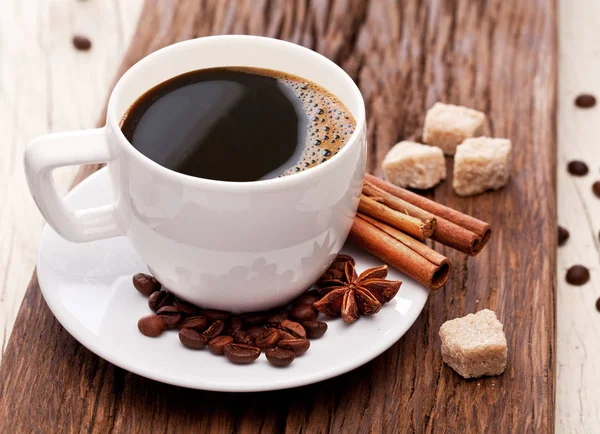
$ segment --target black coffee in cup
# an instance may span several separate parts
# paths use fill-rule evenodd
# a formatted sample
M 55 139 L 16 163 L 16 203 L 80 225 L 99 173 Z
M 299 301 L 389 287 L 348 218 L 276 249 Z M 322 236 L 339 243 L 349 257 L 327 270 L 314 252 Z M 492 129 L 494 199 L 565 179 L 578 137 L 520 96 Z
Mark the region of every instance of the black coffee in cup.
M 159 164 L 175 171 L 196 177 L 226 181 L 253 181 L 287 175 L 308 169 L 330 159 L 347 143 L 355 128 L 355 120 L 342 102 L 324 88 L 303 78 L 268 69 L 237 67 L 198 70 L 177 76 L 154 87 L 141 96 L 128 110 L 122 121 L 122 131 L 131 144 L 143 154 Z

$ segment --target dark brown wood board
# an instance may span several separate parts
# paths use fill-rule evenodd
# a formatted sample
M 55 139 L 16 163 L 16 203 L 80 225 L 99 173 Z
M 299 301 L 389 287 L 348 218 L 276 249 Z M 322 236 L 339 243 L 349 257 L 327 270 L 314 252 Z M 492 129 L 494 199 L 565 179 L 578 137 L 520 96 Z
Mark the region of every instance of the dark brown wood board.
M 454 263 L 454 273 L 447 285 L 432 295 L 417 322 L 397 344 L 375 360 L 347 374 L 313 385 L 285 391 L 249 394 L 233 394 L 205 392 L 164 385 L 127 372 L 104 361 L 79 344 L 57 322 L 43 300 L 35 274 L 28 289 L 0 369 L 0 433 L 43 432 L 439 432 L 550 432 L 554 430 L 556 273 L 556 96 L 557 64 L 556 5 L 554 0 L 419 0 L 249 1 L 147 0 L 136 32 L 118 75 L 151 51 L 178 41 L 211 34 L 238 33 L 260 34 L 289 40 L 317 50 L 341 65 L 359 83 L 368 108 L 369 171 L 380 174 L 379 164 L 388 149 L 400 139 L 419 137 L 426 109 L 439 100 L 480 109 L 488 115 L 487 135 L 511 138 L 514 148 L 514 174 L 507 188 L 471 198 L 459 198 L 451 192 L 451 177 L 429 194 L 441 202 L 490 222 L 494 231 L 490 243 L 478 257 L 470 258 L 441 246 L 435 246 Z M 466 381 L 442 363 L 438 331 L 443 321 L 484 308 L 494 309 L 505 326 L 509 348 L 508 368 L 502 376 Z M 90 165 L 78 174 L 79 181 L 99 167 Z

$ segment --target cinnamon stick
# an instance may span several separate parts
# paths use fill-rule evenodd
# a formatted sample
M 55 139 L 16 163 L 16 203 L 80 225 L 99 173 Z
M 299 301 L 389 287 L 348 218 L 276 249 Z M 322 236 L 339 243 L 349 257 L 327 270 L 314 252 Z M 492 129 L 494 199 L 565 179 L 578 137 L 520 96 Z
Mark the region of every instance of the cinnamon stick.
M 436 241 L 472 256 L 478 254 L 488 241 L 491 235 L 491 228 L 489 224 L 480 220 L 438 203 L 390 183 L 371 174 L 367 174 L 365 180 L 371 184 L 392 195 L 399 198 L 435 215 L 437 222 L 431 238 Z
M 362 192 L 374 200 L 406 215 L 417 218 L 423 222 L 428 231 L 430 231 L 429 236 L 433 233 L 437 223 L 435 215 L 416 206 L 383 190 L 369 182 L 365 181 Z
M 438 289 L 447 281 L 451 271 L 451 266 L 447 258 L 418 241 L 390 226 L 358 212 L 351 229 L 350 237 L 356 244 L 430 289 Z
M 420 208 L 400 198 L 393 195 L 371 183 L 368 181 L 364 181 L 363 190 L 363 194 L 373 197 L 377 201 L 385 204 L 391 208 L 406 214 L 411 215 L 425 221 L 430 221 L 435 220 L 435 216 L 431 213 Z
M 358 210 L 362 213 L 389 224 L 396 228 L 401 230 L 421 240 L 424 240 L 432 235 L 435 227 L 435 219 L 430 219 L 425 221 L 420 218 L 395 210 L 384 204 L 372 197 L 362 194 L 360 200 Z

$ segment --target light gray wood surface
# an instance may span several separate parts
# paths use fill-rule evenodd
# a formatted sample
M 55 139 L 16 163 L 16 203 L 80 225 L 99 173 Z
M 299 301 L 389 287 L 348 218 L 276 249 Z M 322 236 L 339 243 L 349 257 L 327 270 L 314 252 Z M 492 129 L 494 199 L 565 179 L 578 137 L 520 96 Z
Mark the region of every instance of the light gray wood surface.
M 134 30 L 143 0 L 0 0 L 0 178 L 0 359 L 8 341 L 14 321 L 33 271 L 43 220 L 29 194 L 23 170 L 22 158 L 23 150 L 30 139 L 43 133 L 95 127 L 108 91 Z M 55 171 L 55 180 L 60 189 L 66 192 L 78 167 L 71 167 Z M 70 40 L 75 33 L 87 35 L 94 44 L 89 52 L 75 51 Z

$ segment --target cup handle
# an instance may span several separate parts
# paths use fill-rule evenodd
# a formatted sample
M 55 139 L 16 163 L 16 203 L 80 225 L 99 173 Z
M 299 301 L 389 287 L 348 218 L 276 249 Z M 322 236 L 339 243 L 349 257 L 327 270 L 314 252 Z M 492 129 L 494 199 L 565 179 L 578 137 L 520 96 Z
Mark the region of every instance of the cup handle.
M 73 242 L 84 242 L 123 235 L 123 231 L 118 227 L 115 217 L 116 204 L 107 205 L 83 210 L 76 210 L 68 207 L 57 191 L 52 176 L 52 172 L 55 168 L 71 165 L 107 162 L 115 158 L 111 153 L 107 138 L 106 128 L 44 135 L 31 140 L 25 152 L 24 157 L 25 171 L 29 188 L 38 207 L 49 225 L 64 238 Z

